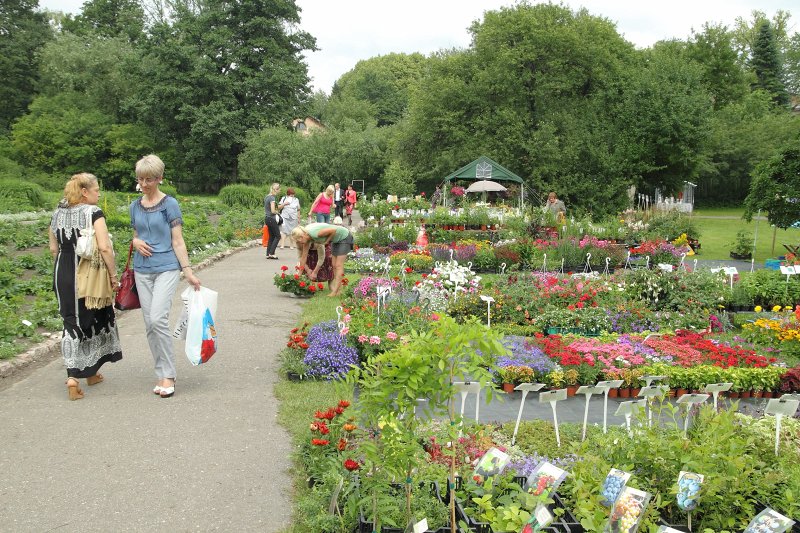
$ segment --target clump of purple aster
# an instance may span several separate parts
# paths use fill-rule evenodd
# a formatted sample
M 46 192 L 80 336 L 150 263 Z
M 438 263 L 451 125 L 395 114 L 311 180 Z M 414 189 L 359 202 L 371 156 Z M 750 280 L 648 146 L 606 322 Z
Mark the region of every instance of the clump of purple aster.
M 450 254 L 453 249 L 453 259 L 462 264 L 468 262 L 473 259 L 477 251 L 476 245 L 461 245 L 457 246 L 443 245 L 435 245 L 435 244 L 428 247 L 432 258 L 436 261 L 446 262 L 450 260 Z
M 578 458 L 575 454 L 569 454 L 560 458 L 549 458 L 535 452 L 531 455 L 524 455 L 517 459 L 512 459 L 506 468 L 516 473 L 516 476 L 528 477 L 539 464 L 543 462 L 548 462 L 559 468 L 569 471 Z
M 530 343 L 523 337 L 508 335 L 503 339 L 502 344 L 511 352 L 510 355 L 502 355 L 498 357 L 496 363 L 498 367 L 517 366 L 526 366 L 533 369 L 537 378 L 540 378 L 547 374 L 555 368 L 555 364 L 550 357 L 545 354 L 539 347 Z
M 303 361 L 308 368 L 308 374 L 314 378 L 335 379 L 346 374 L 352 366 L 358 364 L 358 355 L 355 349 L 347 345 L 344 336 L 340 335 L 335 320 L 330 320 L 316 325 L 311 328 L 306 339 L 309 346 L 307 350 Z

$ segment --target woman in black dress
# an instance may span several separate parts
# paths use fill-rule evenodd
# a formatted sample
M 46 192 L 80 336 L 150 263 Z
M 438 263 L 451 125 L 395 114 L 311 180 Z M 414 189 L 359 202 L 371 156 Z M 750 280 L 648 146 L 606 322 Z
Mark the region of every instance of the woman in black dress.
M 118 285 L 113 251 L 103 212 L 97 206 L 100 193 L 96 177 L 86 172 L 72 176 L 65 188 L 65 196 L 52 216 L 49 234 L 49 247 L 55 261 L 54 272 L 54 288 L 64 325 L 61 349 L 67 371 L 67 384 L 70 401 L 84 397 L 77 378 L 86 378 L 88 386 L 103 382 L 103 376 L 97 372 L 104 363 L 118 361 L 122 358 L 120 342 L 113 307 L 113 297 Z M 74 252 L 81 229 L 87 229 L 90 225 L 94 230 L 96 239 L 92 259 L 86 259 L 79 270 L 86 275 L 88 286 L 82 285 L 83 290 L 92 295 L 79 296 L 78 279 L 80 257 Z

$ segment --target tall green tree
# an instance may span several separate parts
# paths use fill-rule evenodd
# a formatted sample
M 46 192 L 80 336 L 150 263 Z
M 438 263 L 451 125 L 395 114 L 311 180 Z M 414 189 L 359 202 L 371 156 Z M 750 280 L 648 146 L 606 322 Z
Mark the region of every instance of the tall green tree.
M 393 53 L 383 56 L 379 56 L 358 62 L 354 68 L 340 77 L 334 84 L 331 94 L 331 102 L 340 98 L 344 100 L 352 99 L 368 102 L 374 111 L 374 118 L 379 126 L 396 124 L 408 108 L 410 89 L 421 79 L 427 59 L 421 54 L 403 54 Z M 327 117 L 322 117 L 327 121 Z
M 47 96 L 55 96 L 63 92 L 72 92 L 83 94 L 93 107 L 111 116 L 118 122 L 133 121 L 134 117 L 126 116 L 125 102 L 136 94 L 139 89 L 133 74 L 137 66 L 140 54 L 124 37 L 105 37 L 91 33 L 80 35 L 69 33 L 62 33 L 43 47 L 41 54 L 40 80 L 38 86 L 41 93 Z
M 704 24 L 700 33 L 694 33 L 688 44 L 686 51 L 687 57 L 697 63 L 703 71 L 703 83 L 708 93 L 712 96 L 715 109 L 719 109 L 730 103 L 741 100 L 749 91 L 746 72 L 740 63 L 734 45 L 734 34 L 723 25 Z
M 768 221 L 779 228 L 785 229 L 800 221 L 800 150 L 799 137 L 773 157 L 759 165 L 754 173 L 751 190 L 745 202 L 745 217 L 748 221 L 760 209 L 766 212 Z
M 38 0 L 3 0 L 0 4 L 0 72 L 2 76 L 0 87 L 0 131 L 7 129 L 15 118 L 22 114 L 35 95 L 35 85 L 38 78 L 39 54 L 42 46 L 53 36 L 44 14 L 38 12 Z
M 123 38 L 133 43 L 138 41 L 144 37 L 145 17 L 144 11 L 138 0 L 89 0 L 84 3 L 80 14 L 74 17 L 67 15 L 62 21 L 62 30 L 81 35 L 93 34 L 107 37 Z
M 771 95 L 775 103 L 782 106 L 788 105 L 788 97 L 783 80 L 783 74 L 781 61 L 775 35 L 769 22 L 764 20 L 758 28 L 756 39 L 754 43 L 750 62 L 757 79 L 755 86 L 765 91 Z
M 238 157 L 244 146 L 246 132 L 250 129 L 290 123 L 308 94 L 307 66 L 302 62 L 302 51 L 314 49 L 315 41 L 307 32 L 289 30 L 300 24 L 299 10 L 294 0 L 243 0 L 235 2 L 220 0 L 200 0 L 177 3 L 172 14 L 152 27 L 150 37 L 145 44 L 140 69 L 139 92 L 130 102 L 140 120 L 167 143 L 174 147 L 178 156 L 177 180 L 205 190 L 215 190 L 238 177 Z

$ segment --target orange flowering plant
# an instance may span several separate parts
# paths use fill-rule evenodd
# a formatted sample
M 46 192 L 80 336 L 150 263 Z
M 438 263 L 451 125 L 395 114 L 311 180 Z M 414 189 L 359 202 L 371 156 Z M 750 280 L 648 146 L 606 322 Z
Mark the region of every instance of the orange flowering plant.
M 354 472 L 360 469 L 361 463 L 356 453 L 356 438 L 358 427 L 353 416 L 348 416 L 345 412 L 350 405 L 350 401 L 342 399 L 336 405 L 323 410 L 317 410 L 309 426 L 310 436 L 303 455 L 309 474 L 318 479 L 322 479 L 323 474 L 333 469 Z

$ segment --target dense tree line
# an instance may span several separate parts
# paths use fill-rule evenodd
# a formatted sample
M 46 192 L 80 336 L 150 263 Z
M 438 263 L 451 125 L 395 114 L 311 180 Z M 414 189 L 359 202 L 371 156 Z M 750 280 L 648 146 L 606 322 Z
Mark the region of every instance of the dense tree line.
M 336 81 L 331 94 L 311 93 L 303 54 L 316 48 L 314 37 L 298 29 L 302 15 L 293 0 L 88 0 L 78 16 L 39 13 L 36 0 L 8 0 L 0 10 L 0 66 L 8 81 L 1 90 L 5 105 L 0 116 L 0 174 L 15 174 L 35 181 L 60 183 L 66 173 L 88 169 L 99 173 L 108 187 L 132 187 L 131 161 L 154 149 L 164 155 L 176 183 L 187 190 L 213 191 L 230 182 L 264 183 L 276 179 L 315 191 L 330 182 L 364 179 L 369 190 L 406 194 L 430 189 L 444 176 L 481 155 L 488 155 L 523 177 L 534 192 L 554 189 L 573 206 L 597 213 L 624 208 L 627 189 L 678 191 L 686 180 L 699 184 L 699 201 L 740 204 L 748 193 L 754 168 L 800 138 L 800 119 L 790 112 L 790 96 L 800 93 L 800 35 L 788 33 L 790 14 L 781 10 L 771 18 L 758 11 L 732 28 L 708 23 L 686 40 L 664 41 L 641 51 L 625 40 L 612 22 L 596 14 L 552 4 L 523 4 L 490 12 L 470 28 L 472 43 L 467 49 L 444 50 L 429 57 L 418 54 L 391 54 L 362 61 Z M 306 137 L 291 131 L 291 119 L 309 114 L 323 120 L 326 130 Z

